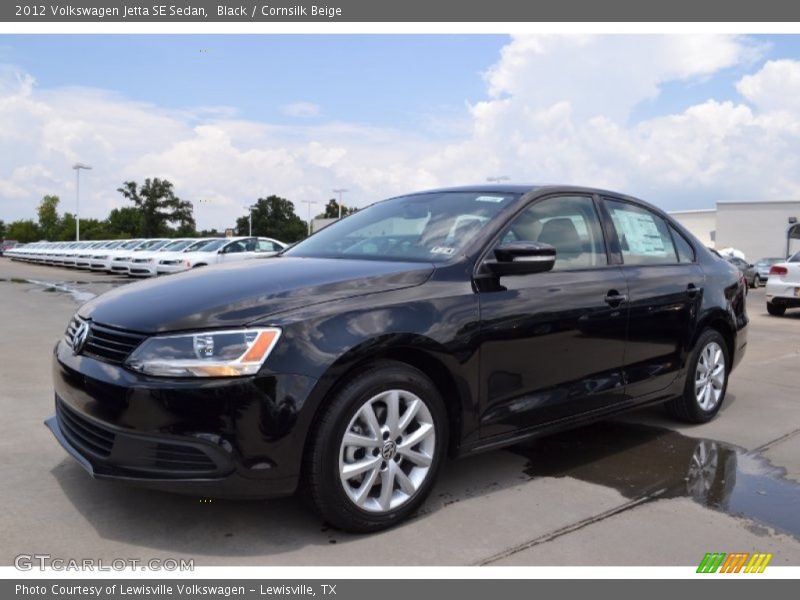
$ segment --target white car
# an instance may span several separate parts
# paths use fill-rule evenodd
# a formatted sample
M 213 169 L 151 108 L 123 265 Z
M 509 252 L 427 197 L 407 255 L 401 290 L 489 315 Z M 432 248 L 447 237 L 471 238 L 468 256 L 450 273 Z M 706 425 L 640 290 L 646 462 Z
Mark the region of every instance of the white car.
M 135 251 L 129 263 L 128 275 L 132 277 L 149 277 L 158 275 L 157 270 L 159 261 L 180 253 L 197 240 L 193 239 L 173 239 L 149 248 L 145 250 L 139 250 Z
M 105 271 L 111 273 L 125 273 L 125 269 L 114 269 L 115 263 L 120 266 L 123 262 L 127 262 L 127 256 L 137 247 L 146 241 L 142 239 L 135 239 L 133 240 L 122 240 L 120 244 L 113 248 L 109 249 L 103 249 L 94 254 L 90 262 L 90 269 L 94 271 Z M 119 257 L 124 257 L 124 261 L 117 261 Z
M 768 314 L 776 316 L 780 316 L 784 314 L 787 308 L 795 308 L 800 307 L 800 251 L 783 262 L 777 263 L 771 266 L 765 289 Z
M 181 248 L 176 248 L 165 252 L 157 258 L 156 265 L 156 272 L 158 275 L 175 273 L 186 269 L 184 265 L 184 255 L 193 252 L 218 238 L 200 238 L 192 241 Z
M 74 266 L 80 269 L 89 269 L 91 259 L 95 252 L 109 244 L 108 240 L 96 242 L 88 243 L 85 248 L 81 249 L 76 256 Z
M 189 249 L 165 265 L 163 260 L 159 265 L 158 272 L 176 272 L 216 264 L 273 256 L 287 246 L 281 242 L 268 238 L 246 237 L 236 237 L 234 238 L 217 238 L 198 248 Z
M 124 265 L 124 273 L 130 276 L 131 274 L 131 266 L 135 260 L 141 260 L 143 256 L 143 253 L 148 253 L 152 251 L 156 251 L 167 244 L 168 244 L 172 241 L 166 238 L 156 238 L 147 240 L 135 248 L 125 258 L 127 259 Z

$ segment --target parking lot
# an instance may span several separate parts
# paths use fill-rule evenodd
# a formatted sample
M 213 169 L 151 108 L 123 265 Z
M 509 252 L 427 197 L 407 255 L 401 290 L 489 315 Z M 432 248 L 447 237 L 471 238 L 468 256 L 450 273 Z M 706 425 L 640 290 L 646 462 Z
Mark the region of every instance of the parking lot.
M 196 565 L 477 565 L 697 565 L 706 552 L 773 552 L 772 565 L 800 565 L 800 309 L 780 318 L 766 315 L 763 288 L 749 292 L 750 331 L 747 356 L 731 378 L 725 405 L 716 420 L 701 426 L 678 425 L 658 409 L 646 409 L 619 420 L 594 425 L 518 447 L 484 454 L 446 464 L 442 479 L 418 516 L 393 530 L 370 536 L 347 535 L 328 527 L 296 499 L 264 501 L 217 501 L 161 493 L 93 480 L 61 448 L 41 422 L 54 411 L 50 374 L 51 350 L 78 304 L 129 280 L 119 277 L 12 262 L 0 257 L 0 302 L 4 333 L 0 350 L 0 397 L 4 418 L 0 529 L 3 541 L 0 564 L 11 565 L 16 554 L 44 553 L 63 558 L 194 558 Z M 704 457 L 705 469 L 692 469 L 692 458 Z

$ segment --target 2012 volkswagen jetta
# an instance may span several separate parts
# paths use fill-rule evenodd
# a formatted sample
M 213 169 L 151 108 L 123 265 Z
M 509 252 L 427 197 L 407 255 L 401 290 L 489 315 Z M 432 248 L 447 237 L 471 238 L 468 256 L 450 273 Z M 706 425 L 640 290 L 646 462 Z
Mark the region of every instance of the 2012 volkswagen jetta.
M 207 496 L 265 497 L 291 494 L 300 488 L 330 524 L 352 531 L 374 531 L 397 523 L 417 509 L 431 489 L 444 458 L 492 449 L 650 404 L 663 403 L 681 420 L 707 422 L 723 405 L 729 373 L 745 353 L 747 319 L 742 278 L 733 266 L 715 256 L 664 212 L 631 197 L 600 190 L 563 186 L 491 186 L 435 190 L 381 201 L 330 226 L 272 259 L 217 266 L 115 289 L 81 306 L 54 352 L 55 416 L 45 422 L 65 449 L 94 476 Z

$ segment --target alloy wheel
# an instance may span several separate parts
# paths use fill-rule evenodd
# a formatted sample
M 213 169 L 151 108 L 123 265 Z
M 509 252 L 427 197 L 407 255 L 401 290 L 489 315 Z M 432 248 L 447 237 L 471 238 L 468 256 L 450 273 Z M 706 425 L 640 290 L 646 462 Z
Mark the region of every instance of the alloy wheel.
M 431 411 L 421 398 L 408 390 L 391 389 L 371 397 L 357 411 L 346 428 L 341 442 L 339 460 L 339 476 L 348 498 L 360 509 L 371 512 L 388 512 L 401 506 L 411 499 L 426 479 L 433 463 L 436 441 L 436 433 Z
M 695 374 L 695 394 L 698 404 L 703 411 L 712 411 L 721 400 L 725 385 L 726 369 L 724 352 L 718 343 L 712 341 L 707 344 L 699 354 Z

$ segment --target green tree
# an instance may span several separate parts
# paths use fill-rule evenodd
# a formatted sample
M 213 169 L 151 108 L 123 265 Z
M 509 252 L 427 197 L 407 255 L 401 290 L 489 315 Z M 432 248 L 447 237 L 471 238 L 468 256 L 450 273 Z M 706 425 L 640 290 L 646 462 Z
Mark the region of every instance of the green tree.
M 323 213 L 318 214 L 315 218 L 322 219 L 339 218 L 339 203 L 334 199 L 330 199 L 326 205 Z M 341 208 L 341 216 L 344 217 L 358 211 L 358 209 L 353 207 L 348 207 L 342 203 Z
M 252 229 L 253 235 L 271 237 L 287 243 L 293 243 L 306 237 L 308 226 L 295 212 L 293 203 L 288 200 L 275 195 L 271 195 L 266 198 L 259 198 L 253 206 L 252 213 Z M 246 215 L 237 219 L 236 224 L 236 235 L 248 235 L 249 227 L 249 217 Z
M 10 223 L 7 228 L 7 234 L 8 238 L 23 243 L 28 243 L 38 241 L 41 237 L 37 224 L 32 219 L 28 219 L 24 220 L 20 220 Z
M 195 228 L 192 204 L 177 197 L 174 192 L 172 183 L 158 178 L 147 178 L 142 186 L 133 181 L 126 181 L 118 190 L 124 197 L 134 203 L 135 207 L 141 211 L 141 227 L 140 234 L 144 237 L 156 237 L 171 233 L 170 225 L 175 224 L 180 229 L 184 230 L 190 228 L 193 232 Z
M 7 229 L 4 221 L 0 219 L 0 240 L 5 239 L 6 235 L 6 229 Z
M 138 209 L 134 207 L 122 207 L 111 210 L 106 220 L 107 227 L 112 236 L 116 238 L 132 238 L 138 236 L 142 228 L 142 212 Z
M 76 223 L 75 216 L 71 213 L 66 213 L 59 219 L 57 231 L 52 239 L 59 241 L 74 241 L 76 234 Z
M 81 240 L 103 240 L 115 237 L 108 231 L 108 226 L 106 221 L 101 221 L 97 219 L 89 218 L 89 219 L 80 219 L 80 232 Z
M 60 219 L 58 213 L 59 197 L 55 195 L 45 195 L 42 199 L 37 209 L 38 223 L 41 237 L 47 240 L 53 240 L 57 237 L 60 226 Z

